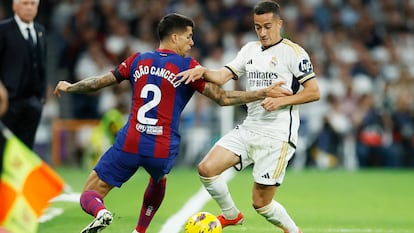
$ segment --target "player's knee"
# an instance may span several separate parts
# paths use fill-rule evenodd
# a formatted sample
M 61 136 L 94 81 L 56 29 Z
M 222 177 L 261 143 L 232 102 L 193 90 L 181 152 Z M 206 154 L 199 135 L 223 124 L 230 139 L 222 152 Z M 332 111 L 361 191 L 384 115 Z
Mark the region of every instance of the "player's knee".
M 198 170 L 199 175 L 205 177 L 209 177 L 208 172 L 208 167 L 204 164 L 206 163 L 200 162 L 202 163 L 199 163 L 197 168 Z
M 214 167 L 210 164 L 206 162 L 200 162 L 198 165 L 198 172 L 200 176 L 207 177 L 212 177 L 217 175 L 219 174 L 216 174 Z

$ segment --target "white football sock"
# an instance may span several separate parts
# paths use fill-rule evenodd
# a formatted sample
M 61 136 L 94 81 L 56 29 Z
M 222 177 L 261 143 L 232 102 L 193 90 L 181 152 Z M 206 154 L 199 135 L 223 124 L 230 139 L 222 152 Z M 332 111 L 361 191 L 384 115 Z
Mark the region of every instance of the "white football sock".
M 211 196 L 218 204 L 221 209 L 223 214 L 226 219 L 235 219 L 240 211 L 237 209 L 229 191 L 228 188 L 226 181 L 219 175 L 218 176 L 210 177 L 204 177 L 200 176 L 200 179 L 203 184 L 205 188 Z
M 285 208 L 279 203 L 274 200 L 271 203 L 266 206 L 262 207 L 263 208 L 256 209 L 257 213 L 258 213 L 263 216 L 266 220 L 277 226 L 281 228 L 286 232 L 292 233 L 296 233 L 298 232 L 298 228 L 294 222 L 288 214 Z

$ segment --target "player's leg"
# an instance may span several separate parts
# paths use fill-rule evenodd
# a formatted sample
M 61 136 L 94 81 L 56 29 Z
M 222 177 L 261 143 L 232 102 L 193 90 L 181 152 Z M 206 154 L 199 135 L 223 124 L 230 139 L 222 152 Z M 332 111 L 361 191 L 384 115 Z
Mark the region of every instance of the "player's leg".
M 150 175 L 151 177 L 148 184 L 144 194 L 142 205 L 139 218 L 134 232 L 145 233 L 162 202 L 164 198 L 166 187 L 166 180 L 167 182 L 166 174 L 168 174 L 172 168 L 175 162 L 175 156 L 172 156 L 172 159 L 165 159 L 149 157 L 140 157 L 140 163 Z
M 103 199 L 114 186 L 119 187 L 131 177 L 136 171 L 138 167 L 138 162 L 137 160 L 138 156 L 123 152 L 111 146 L 103 155 L 88 178 L 81 196 L 81 205 L 85 212 L 95 217 L 95 218 L 89 225 L 85 227 L 81 233 L 92 233 L 99 232 L 112 222 L 112 214 L 106 208 L 104 204 Z
M 198 170 L 200 177 L 202 183 L 211 196 L 218 204 L 222 212 L 222 214 L 218 216 L 223 228 L 229 225 L 241 224 L 243 221 L 243 216 L 233 201 L 226 182 L 221 175 L 222 172 L 240 162 L 240 158 L 231 151 L 216 144 L 208 153 L 198 166 Z
M 292 157 L 295 149 L 285 142 L 272 140 L 268 138 L 259 136 L 251 145 L 256 148 L 252 156 L 255 162 L 253 169 L 254 184 L 252 192 L 253 208 L 268 221 L 284 230 L 285 233 L 299 233 L 300 231 L 293 220 L 288 214 L 285 208 L 279 203 L 273 199 L 277 191 L 278 186 L 282 184 L 288 162 Z
M 107 226 L 112 222 L 112 215 L 105 207 L 103 199 L 107 194 L 114 186 L 108 184 L 104 181 L 100 179 L 96 172 L 93 170 L 90 174 L 87 180 L 83 191 L 80 198 L 80 204 L 83 210 L 87 213 L 91 215 L 96 218 L 92 222 L 81 231 L 81 233 L 91 233 L 98 232 Z
M 141 209 L 139 218 L 138 223 L 135 230 L 139 233 L 145 233 L 156 212 L 160 206 L 164 198 L 166 186 L 166 177 L 164 177 L 157 182 L 152 178 L 150 178 L 149 182 L 145 191 Z
M 298 233 L 299 230 L 295 223 L 289 215 L 284 207 L 279 203 L 273 199 L 274 195 L 277 191 L 277 187 L 273 185 L 263 185 L 254 183 L 253 192 L 253 206 L 257 212 L 261 215 L 268 221 L 284 230 L 285 233 Z
M 104 205 L 103 199 L 107 194 L 113 187 L 104 181 L 100 179 L 96 172 L 93 170 L 88 177 L 81 196 L 80 201 L 81 206 L 85 212 L 95 217 L 99 211 L 103 209 L 106 209 Z

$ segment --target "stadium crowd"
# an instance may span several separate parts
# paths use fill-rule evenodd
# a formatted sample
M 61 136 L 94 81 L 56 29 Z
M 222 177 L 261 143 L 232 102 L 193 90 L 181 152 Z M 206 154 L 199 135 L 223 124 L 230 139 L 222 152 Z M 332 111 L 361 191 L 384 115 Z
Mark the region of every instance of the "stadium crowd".
M 299 144 L 293 164 L 297 168 L 312 166 L 321 168 L 342 167 L 351 169 L 361 167 L 414 167 L 414 53 L 414 0 L 278 0 L 284 12 L 284 27 L 283 36 L 297 42 L 309 52 L 321 90 L 321 100 L 301 107 L 301 123 Z M 196 23 L 194 39 L 195 45 L 190 54 L 208 68 L 219 68 L 235 56 L 241 45 L 248 41 L 257 40 L 252 25 L 251 9 L 257 0 L 81 0 L 41 0 L 37 20 L 46 26 L 48 37 L 48 80 L 51 89 L 61 79 L 76 81 L 89 76 L 107 72 L 112 69 L 131 53 L 152 50 L 158 46 L 155 31 L 156 24 L 165 13 L 176 12 L 193 18 Z M 59 102 L 50 94 L 43 113 L 43 122 L 37 136 L 37 144 L 50 146 L 50 127 L 53 120 L 59 118 L 98 119 L 110 109 L 117 108 L 122 112 L 129 107 L 129 86 L 122 84 L 115 88 L 109 88 L 96 95 L 85 95 L 63 96 Z M 182 163 L 192 164 L 210 148 L 219 135 L 220 107 L 198 94 L 187 107 L 183 115 L 182 129 L 184 146 Z M 12 0 L 0 2 L 0 19 L 9 18 Z M 234 125 L 243 119 L 245 109 L 241 106 L 235 110 Z M 234 83 L 234 88 L 243 89 L 242 80 Z M 82 138 L 79 142 L 79 148 L 86 147 Z

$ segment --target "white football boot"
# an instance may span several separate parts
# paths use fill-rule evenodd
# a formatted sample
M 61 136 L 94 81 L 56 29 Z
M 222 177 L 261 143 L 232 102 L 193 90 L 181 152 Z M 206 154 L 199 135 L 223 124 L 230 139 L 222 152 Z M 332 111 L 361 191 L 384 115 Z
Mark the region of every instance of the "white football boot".
M 96 233 L 100 232 L 105 228 L 110 225 L 113 219 L 113 217 L 110 211 L 106 210 L 101 210 L 98 214 L 96 218 L 86 227 L 80 232 L 83 233 Z

